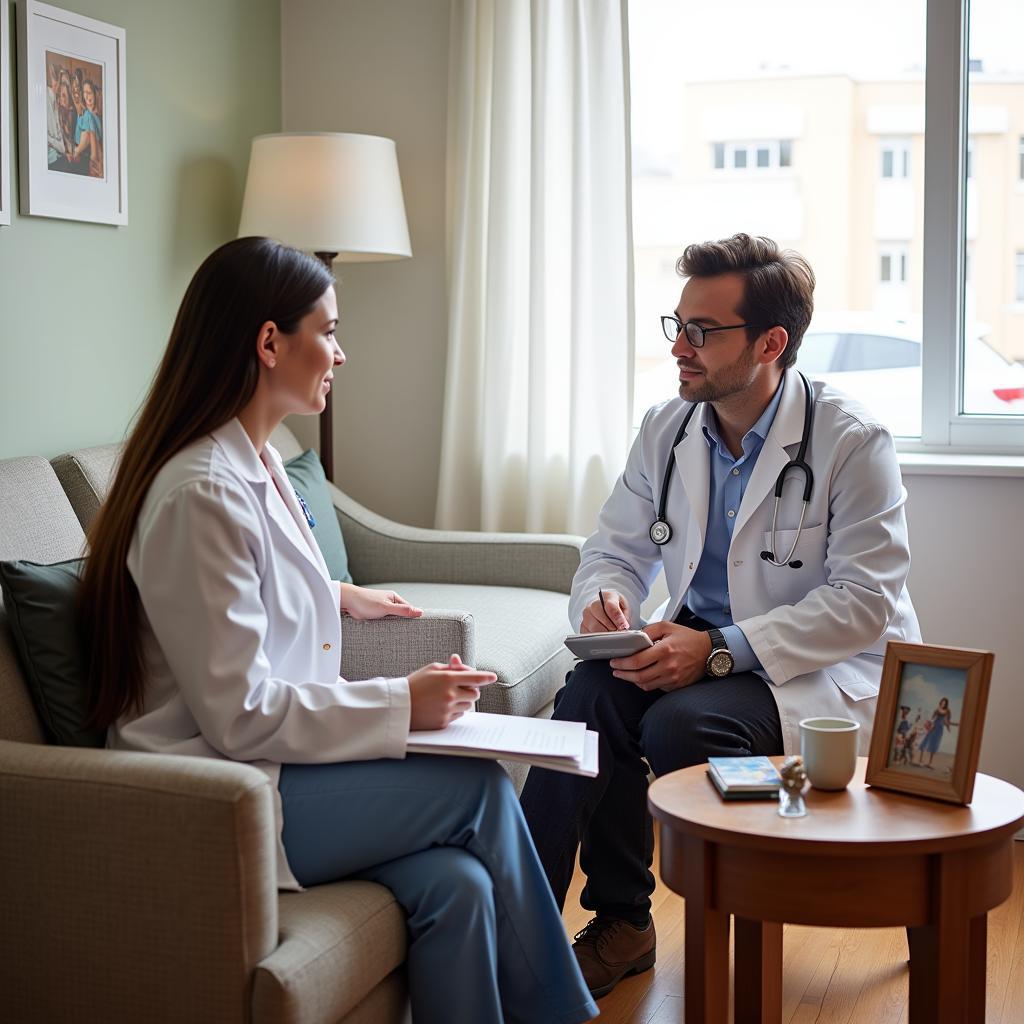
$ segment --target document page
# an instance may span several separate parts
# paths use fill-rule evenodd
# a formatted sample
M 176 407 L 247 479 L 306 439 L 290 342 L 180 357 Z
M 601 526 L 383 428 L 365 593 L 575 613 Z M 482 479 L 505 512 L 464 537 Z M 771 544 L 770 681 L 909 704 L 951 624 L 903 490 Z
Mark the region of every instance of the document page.
M 564 758 L 580 762 L 584 758 L 586 727 L 583 722 L 565 722 L 473 711 L 456 720 L 443 730 L 410 732 L 407 749 L 414 752 L 434 748 L 484 750 L 505 754 L 533 755 L 548 758 Z

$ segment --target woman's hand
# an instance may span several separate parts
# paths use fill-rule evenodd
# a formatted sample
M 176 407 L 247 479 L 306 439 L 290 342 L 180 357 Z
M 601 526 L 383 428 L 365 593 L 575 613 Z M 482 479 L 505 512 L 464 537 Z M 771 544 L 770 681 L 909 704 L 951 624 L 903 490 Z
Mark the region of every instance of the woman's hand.
M 353 584 L 341 583 L 341 613 L 360 620 L 375 619 L 391 616 L 414 618 L 420 617 L 423 613 L 421 609 L 410 604 L 393 591 L 378 590 L 360 587 Z
M 496 681 L 495 673 L 478 671 L 464 665 L 458 655 L 452 654 L 448 664 L 433 663 L 417 670 L 408 677 L 411 707 L 410 730 L 427 730 L 442 729 L 472 708 L 479 696 L 480 687 Z

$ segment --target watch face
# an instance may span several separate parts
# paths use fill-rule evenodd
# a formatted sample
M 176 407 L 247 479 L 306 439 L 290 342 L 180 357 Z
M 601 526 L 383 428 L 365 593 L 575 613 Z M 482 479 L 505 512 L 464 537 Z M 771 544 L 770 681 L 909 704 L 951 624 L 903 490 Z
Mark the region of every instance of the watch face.
M 725 650 L 720 650 L 713 653 L 709 659 L 708 665 L 710 674 L 716 677 L 722 677 L 728 675 L 732 670 L 734 664 L 734 660 L 731 654 Z

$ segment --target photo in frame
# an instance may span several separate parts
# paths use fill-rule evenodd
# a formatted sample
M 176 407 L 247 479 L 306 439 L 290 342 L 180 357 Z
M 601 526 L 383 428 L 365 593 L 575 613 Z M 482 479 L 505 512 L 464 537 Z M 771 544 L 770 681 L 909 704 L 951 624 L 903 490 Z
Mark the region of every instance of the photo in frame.
M 18 0 L 19 62 L 19 158 L 22 212 L 33 215 L 114 224 L 127 224 L 125 30 L 33 0 Z
M 10 145 L 12 125 L 12 113 L 9 84 L 10 80 L 10 65 L 9 13 L 6 3 L 0 10 L 0 225 L 9 225 L 11 221 Z
M 959 804 L 971 802 L 980 748 L 989 686 L 994 657 L 992 652 L 921 644 L 890 642 L 887 646 L 872 735 L 865 781 L 870 785 Z

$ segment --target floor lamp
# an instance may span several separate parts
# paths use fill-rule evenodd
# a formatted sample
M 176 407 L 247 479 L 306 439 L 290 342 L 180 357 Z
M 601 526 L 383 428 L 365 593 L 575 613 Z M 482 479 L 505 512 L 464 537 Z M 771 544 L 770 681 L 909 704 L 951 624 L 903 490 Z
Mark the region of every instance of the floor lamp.
M 394 141 L 382 137 L 345 133 L 283 133 L 258 136 L 253 140 L 238 236 L 262 235 L 315 254 L 331 270 L 333 262 L 374 262 L 412 256 Z M 333 435 L 330 391 L 319 424 L 320 458 L 327 478 L 333 481 Z

